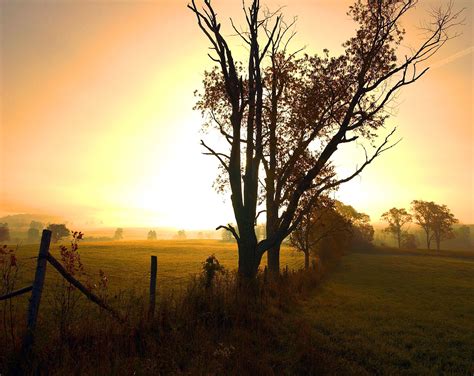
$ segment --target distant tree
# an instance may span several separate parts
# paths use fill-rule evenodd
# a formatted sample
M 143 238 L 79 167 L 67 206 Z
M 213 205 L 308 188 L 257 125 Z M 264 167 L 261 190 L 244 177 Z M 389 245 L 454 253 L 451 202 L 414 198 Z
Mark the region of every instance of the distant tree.
M 147 239 L 150 240 L 157 240 L 157 235 L 155 230 L 150 230 L 148 233 Z
M 426 238 L 427 248 L 431 250 L 431 242 L 434 238 L 438 251 L 440 248 L 440 243 L 442 240 L 449 239 L 454 237 L 453 225 L 459 221 L 457 220 L 446 205 L 439 205 L 431 201 L 431 202 L 420 200 L 414 200 L 412 203 L 412 209 L 415 222 L 424 230 Z
M 231 232 L 228 230 L 224 228 L 222 228 L 221 231 L 221 239 L 226 242 L 230 242 L 234 241 L 234 238 Z
M 71 234 L 69 228 L 68 230 L 65 224 L 50 224 L 47 229 L 51 231 L 52 233 L 51 238 L 54 243 L 58 242 L 60 240 L 65 237 L 67 237 Z
M 30 224 L 30 228 L 34 229 L 38 229 L 36 230 L 41 231 L 44 227 L 43 223 L 36 221 L 32 220 Z
M 197 235 L 198 239 L 203 239 L 204 237 L 204 233 L 201 231 L 199 231 Z
M 10 241 L 10 233 L 8 225 L 8 223 L 0 223 L 0 241 Z
M 372 246 L 372 242 L 374 238 L 374 229 L 370 222 L 370 216 L 364 213 L 359 212 L 349 205 L 346 205 L 340 202 L 336 202 L 336 206 L 338 211 L 351 223 L 352 236 L 351 243 L 351 248 L 356 249 L 365 249 Z
M 36 221 L 32 220 L 34 221 L 31 221 L 30 226 L 27 232 L 27 238 L 28 242 L 33 243 L 37 242 L 39 240 L 40 236 L 40 232 L 43 228 L 43 223 Z
M 415 235 L 407 232 L 404 232 L 401 237 L 401 246 L 405 249 L 412 250 L 417 248 L 417 244 L 416 237 Z
M 388 222 L 388 227 L 384 229 L 384 232 L 391 233 L 396 239 L 398 244 L 398 248 L 401 248 L 401 245 L 403 233 L 403 227 L 412 220 L 412 216 L 403 208 L 399 209 L 397 208 L 393 208 L 388 211 L 382 214 L 381 220 Z
M 334 201 L 326 197 L 321 197 L 310 212 L 306 213 L 296 229 L 290 234 L 290 244 L 305 255 L 305 269 L 309 268 L 310 255 L 317 255 L 322 259 L 326 260 L 343 251 L 343 247 L 334 247 L 334 238 L 344 238 L 348 240 L 352 237 L 351 223 L 340 214 L 336 209 Z M 323 243 L 323 248 L 319 245 Z
M 187 238 L 185 230 L 180 230 L 177 232 L 176 239 L 181 240 L 185 240 Z
M 123 238 L 123 228 L 117 228 L 114 234 L 114 235 L 113 239 L 116 240 L 122 240 Z
M 455 232 L 455 237 L 458 241 L 460 247 L 465 248 L 469 248 L 471 245 L 471 232 L 469 227 L 465 225 L 461 225 Z
M 413 216 L 415 223 L 421 227 L 425 233 L 426 243 L 428 249 L 432 248 L 431 247 L 431 241 L 433 236 L 431 224 L 432 220 L 432 206 L 435 205 L 434 202 L 428 202 L 420 200 L 415 200 L 411 202 L 412 208 Z
M 446 205 L 436 205 L 433 220 L 432 226 L 434 238 L 438 250 L 440 250 L 440 241 L 454 238 L 455 235 L 453 229 L 453 225 L 459 221 L 454 216 Z
M 258 224 L 255 229 L 255 231 L 257 238 L 259 241 L 265 239 L 266 235 L 266 224 L 262 223 L 263 224 Z
M 27 239 L 29 243 L 34 243 L 38 241 L 40 237 L 40 233 L 38 229 L 36 228 L 30 227 L 28 231 L 27 232 Z

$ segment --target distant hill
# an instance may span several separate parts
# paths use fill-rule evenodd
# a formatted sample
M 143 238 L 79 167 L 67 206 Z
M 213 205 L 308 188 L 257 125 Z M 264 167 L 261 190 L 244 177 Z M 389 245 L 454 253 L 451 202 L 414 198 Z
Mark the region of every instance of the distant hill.
M 25 230 L 25 232 L 29 228 L 31 221 L 35 221 L 43 223 L 45 226 L 49 223 L 67 223 L 63 217 L 38 214 L 17 214 L 13 215 L 8 215 L 0 218 L 0 223 L 7 223 L 11 230 L 20 231 Z

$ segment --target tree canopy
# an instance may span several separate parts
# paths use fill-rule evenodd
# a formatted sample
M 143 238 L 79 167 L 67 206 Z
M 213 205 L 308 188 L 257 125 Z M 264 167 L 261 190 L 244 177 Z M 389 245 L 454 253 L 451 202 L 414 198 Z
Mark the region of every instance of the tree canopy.
M 270 268 L 279 268 L 279 245 L 299 224 L 321 195 L 358 176 L 372 161 L 394 145 L 389 141 L 395 130 L 389 131 L 382 139 L 347 176 L 337 176 L 332 166 L 332 156 L 343 146 L 357 141 L 376 142 L 377 131 L 383 128 L 390 113 L 392 102 L 402 87 L 413 84 L 427 72 L 428 66 L 420 67 L 452 37 L 451 30 L 457 23 L 458 14 L 449 6 L 434 14 L 423 41 L 409 54 L 400 59 L 397 52 L 405 33 L 400 21 L 416 4 L 416 0 L 391 0 L 357 1 L 349 10 L 349 14 L 357 24 L 355 35 L 343 44 L 344 52 L 338 56 L 331 56 L 326 49 L 323 56 L 304 55 L 289 49 L 289 43 L 293 37 L 292 23 L 286 24 L 281 12 L 262 12 L 259 0 L 253 0 L 247 8 L 244 3 L 245 28 L 240 29 L 231 21 L 234 32 L 247 47 L 247 56 L 243 62 L 236 61 L 229 41 L 210 0 L 204 0 L 201 8 L 193 0 L 189 7 L 195 15 L 198 26 L 210 43 L 211 49 L 210 58 L 217 66 L 205 73 L 203 90 L 200 94 L 196 106 L 205 119 L 204 129 L 220 134 L 227 147 L 220 150 L 201 139 L 205 153 L 216 158 L 220 164 L 220 173 L 216 181 L 217 190 L 229 190 L 238 231 L 232 225 L 221 226 L 232 233 L 238 244 L 240 275 L 248 277 L 255 276 L 263 254 L 267 251 L 275 256 L 269 263 Z M 267 215 L 266 238 L 258 241 L 255 231 L 256 220 L 263 210 Z
M 52 232 L 51 238 L 53 242 L 57 242 L 63 238 L 71 236 L 70 235 L 70 231 L 66 226 L 65 224 L 49 224 L 47 228 L 49 230 Z

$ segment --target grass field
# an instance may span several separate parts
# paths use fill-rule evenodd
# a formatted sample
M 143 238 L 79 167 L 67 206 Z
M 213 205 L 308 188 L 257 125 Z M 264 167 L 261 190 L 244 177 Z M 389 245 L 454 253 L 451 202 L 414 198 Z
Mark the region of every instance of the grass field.
M 231 270 L 237 268 L 237 251 L 235 243 L 216 240 L 167 240 L 148 241 L 88 242 L 80 243 L 79 250 L 86 272 L 91 275 L 97 275 L 99 269 L 103 270 L 109 278 L 109 282 L 111 290 L 124 289 L 135 289 L 138 293 L 141 289 L 146 294 L 149 284 L 150 256 L 156 254 L 158 261 L 158 289 L 178 289 L 182 287 L 188 282 L 191 275 L 200 273 L 202 264 L 209 255 L 215 254 L 222 265 Z M 38 245 L 22 245 L 17 252 L 20 263 L 20 274 L 22 283 L 28 283 L 32 281 L 34 275 L 35 261 L 33 257 L 37 256 Z M 303 255 L 288 247 L 282 247 L 281 267 L 287 266 L 291 269 L 297 269 L 302 267 L 304 263 Z M 59 258 L 59 244 L 51 244 L 51 253 Z M 54 281 L 57 273 L 50 268 L 47 274 L 48 282 Z M 266 265 L 266 257 L 264 257 L 262 265 Z
M 392 255 L 386 254 L 352 254 L 344 257 L 340 266 L 317 291 L 306 300 L 292 316 L 301 330 L 296 331 L 313 344 L 314 356 L 320 359 L 331 359 L 332 368 L 335 362 L 341 367 L 339 371 L 361 374 L 443 374 L 472 375 L 474 371 L 474 259 L 420 256 Z
M 467 252 L 436 252 L 416 251 L 409 253 L 386 249 L 345 255 L 338 266 L 330 272 L 320 286 L 303 294 L 299 300 L 286 306 L 271 308 L 262 334 L 244 326 L 231 335 L 216 332 L 218 336 L 227 337 L 238 351 L 249 353 L 249 347 L 254 346 L 249 359 L 261 359 L 269 373 L 306 374 L 395 374 L 419 375 L 432 374 L 473 375 L 474 368 L 474 254 Z M 82 260 L 89 275 L 96 275 L 99 269 L 103 269 L 109 277 L 111 291 L 133 291 L 139 295 L 148 293 L 150 255 L 158 255 L 158 283 L 161 290 L 172 291 L 185 287 L 191 275 L 199 273 L 203 262 L 207 256 L 214 253 L 226 268 L 233 269 L 238 265 L 235 244 L 211 240 L 188 241 L 149 241 L 84 243 L 79 246 Z M 26 245 L 19 248 L 21 280 L 18 285 L 24 285 L 32 280 L 38 246 Z M 40 328 L 44 336 L 51 332 L 49 321 L 48 292 L 58 281 L 57 273 L 49 265 L 46 286 L 46 299 L 42 302 Z M 294 270 L 303 266 L 302 255 L 285 246 L 282 252 L 282 265 Z M 245 357 L 226 359 L 220 366 L 227 367 L 245 363 Z M 18 303 L 26 308 L 27 296 L 18 298 Z M 58 255 L 58 245 L 52 245 L 51 253 Z M 24 320 L 24 309 L 20 308 L 19 319 Z M 159 355 L 164 348 L 158 348 Z M 183 353 L 183 360 L 189 355 Z

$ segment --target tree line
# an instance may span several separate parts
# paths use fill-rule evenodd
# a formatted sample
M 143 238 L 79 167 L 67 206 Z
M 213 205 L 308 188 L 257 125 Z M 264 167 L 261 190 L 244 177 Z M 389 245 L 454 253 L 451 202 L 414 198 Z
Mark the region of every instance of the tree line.
M 389 224 L 383 231 L 391 234 L 396 239 L 399 249 L 404 245 L 410 248 L 413 241 L 413 234 L 409 234 L 405 229 L 409 223 L 416 223 L 424 232 L 427 249 L 431 249 L 432 242 L 436 242 L 436 249 L 440 251 L 440 245 L 441 241 L 454 238 L 455 234 L 453 229 L 453 225 L 459 222 L 451 212 L 447 206 L 438 204 L 432 201 L 414 200 L 411 204 L 411 214 L 405 208 L 393 208 L 383 214 L 381 219 Z M 463 231 L 470 233 L 470 228 L 465 225 Z

